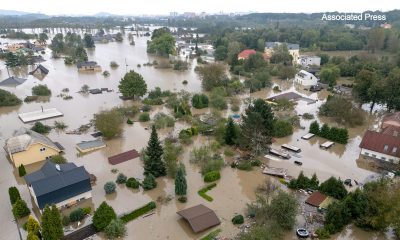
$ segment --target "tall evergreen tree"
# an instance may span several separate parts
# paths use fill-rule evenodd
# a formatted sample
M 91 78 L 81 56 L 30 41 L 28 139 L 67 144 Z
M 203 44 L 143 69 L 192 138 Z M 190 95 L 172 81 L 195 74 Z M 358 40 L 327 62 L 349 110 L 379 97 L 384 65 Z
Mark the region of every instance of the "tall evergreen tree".
M 98 207 L 94 213 L 93 218 L 93 224 L 98 231 L 101 231 L 107 227 L 112 220 L 117 218 L 116 214 L 113 208 L 110 206 L 104 201 L 103 201 L 99 207 Z
M 227 127 L 226 125 L 225 139 L 225 143 L 229 145 L 234 145 L 236 140 L 237 135 L 235 126 L 232 118 L 230 116 L 228 119 Z
M 179 196 L 183 196 L 186 195 L 187 191 L 187 184 L 184 171 L 182 167 L 179 167 L 177 173 L 176 172 L 175 183 L 175 194 Z
M 46 206 L 41 217 L 42 221 L 42 233 L 43 239 L 48 240 L 58 240 L 62 238 L 63 236 L 63 228 L 59 211 L 56 207 L 54 204 L 50 208 L 47 204 Z
M 144 175 L 152 174 L 154 177 L 165 176 L 166 174 L 166 170 L 165 163 L 162 161 L 163 149 L 160 143 L 156 129 L 154 125 L 153 124 L 151 135 L 145 152 L 146 156 L 144 159 Z

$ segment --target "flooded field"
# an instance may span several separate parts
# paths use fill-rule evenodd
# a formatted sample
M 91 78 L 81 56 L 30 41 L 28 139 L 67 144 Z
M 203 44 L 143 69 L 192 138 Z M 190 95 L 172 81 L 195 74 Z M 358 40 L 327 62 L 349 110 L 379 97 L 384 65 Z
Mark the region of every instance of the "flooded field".
M 115 181 L 117 174 L 112 173 L 111 169 L 117 169 L 129 177 L 143 179 L 143 170 L 142 163 L 139 158 L 113 166 L 108 163 L 107 157 L 132 149 L 140 150 L 146 146 L 150 134 L 147 123 L 135 122 L 132 126 L 124 124 L 123 136 L 106 142 L 107 147 L 91 153 L 80 156 L 75 146 L 79 141 L 91 139 L 89 133 L 81 135 L 70 135 L 54 130 L 47 136 L 65 146 L 65 158 L 79 166 L 85 166 L 86 170 L 97 177 L 97 181 L 92 190 L 93 197 L 89 205 L 96 207 L 105 200 L 120 214 L 133 210 L 152 200 L 158 202 L 155 214 L 127 223 L 128 235 L 127 239 L 197 239 L 208 232 L 193 234 L 190 226 L 177 215 L 176 211 L 202 203 L 213 209 L 221 220 L 222 224 L 216 228 L 222 229 L 221 237 L 234 237 L 240 230 L 230 222 L 235 213 L 245 214 L 246 204 L 254 200 L 256 188 L 268 178 L 259 168 L 249 172 L 233 169 L 227 166 L 221 171 L 221 178 L 214 189 L 208 192 L 215 200 L 208 203 L 196 193 L 204 184 L 198 167 L 189 163 L 189 152 L 195 146 L 200 146 L 208 143 L 210 139 L 206 137 L 197 137 L 192 145 L 185 147 L 180 159 L 186 166 L 188 189 L 188 203 L 181 203 L 174 199 L 174 179 L 159 178 L 157 188 L 151 191 L 131 190 L 122 185 L 118 186 L 116 193 L 105 196 L 103 185 L 108 181 Z M 63 113 L 64 117 L 42 121 L 48 125 L 54 125 L 54 120 L 61 120 L 68 125 L 68 131 L 90 122 L 96 112 L 118 106 L 129 106 L 138 102 L 123 101 L 119 98 L 118 83 L 127 70 L 133 69 L 143 75 L 149 90 L 159 87 L 163 90 L 201 92 L 201 83 L 195 71 L 196 61 L 192 62 L 188 71 L 181 72 L 170 69 L 159 69 L 136 65 L 161 59 L 147 55 L 146 50 L 147 37 L 135 38 L 136 45 L 132 46 L 126 41 L 120 43 L 96 44 L 96 49 L 88 52 L 89 60 L 97 61 L 100 66 L 112 74 L 106 78 L 99 73 L 78 73 L 76 66 L 65 66 L 63 59 L 50 59 L 51 52 L 47 49 L 44 58 L 48 61 L 41 63 L 51 71 L 42 81 L 26 74 L 31 69 L 20 69 L 19 75 L 28 79 L 25 83 L 15 88 L 4 88 L 22 98 L 31 94 L 31 87 L 39 83 L 46 84 L 53 91 L 50 98 L 30 103 L 24 103 L 20 106 L 0 108 L 0 145 L 4 147 L 4 141 L 13 135 L 14 131 L 22 127 L 30 128 L 33 124 L 23 124 L 18 118 L 17 113 L 40 110 L 41 106 L 45 108 L 56 108 Z M 319 144 L 325 140 L 315 137 L 308 141 L 300 139 L 306 132 L 312 120 L 301 120 L 300 125 L 306 128 L 297 128 L 292 136 L 275 140 L 273 147 L 278 148 L 284 143 L 299 147 L 303 150 L 298 157 L 293 157 L 289 160 L 262 159 L 269 166 L 286 168 L 291 176 L 297 176 L 302 169 L 308 176 L 314 173 L 323 181 L 333 175 L 343 179 L 350 178 L 361 181 L 372 172 L 357 166 L 356 161 L 359 157 L 359 144 L 365 130 L 377 124 L 375 118 L 370 117 L 364 126 L 350 129 L 350 142 L 345 146 L 337 144 L 327 151 L 319 149 Z M 18 176 L 18 172 L 7 158 L 3 148 L 0 148 L 0 188 L 3 193 L 0 197 L 1 234 L 0 239 L 4 240 L 17 239 L 18 233 L 11 211 L 7 191 L 10 186 L 16 185 L 31 209 L 32 201 L 24 181 Z M 311 99 L 319 99 L 316 103 L 310 104 L 300 101 L 296 107 L 297 114 L 312 113 L 317 116 L 316 112 L 327 96 L 327 91 L 311 94 L 298 88 L 299 92 L 307 94 Z M 332 239 L 391 239 L 391 236 L 374 236 L 351 226 L 342 233 Z M 77 93 L 85 83 L 92 88 L 108 88 L 115 91 L 96 95 L 84 95 Z M 270 88 L 253 94 L 242 94 L 241 99 L 272 96 L 274 94 Z M 283 91 L 296 89 L 292 83 L 278 80 L 273 80 Z M 65 88 L 69 88 L 69 93 L 74 99 L 66 100 L 56 96 Z M 9 77 L 2 61 L 0 79 Z M 41 163 L 26 167 L 28 173 L 40 168 Z M 166 129 L 159 132 L 162 139 L 174 129 Z M 110 61 L 115 61 L 121 66 L 114 70 L 109 67 Z M 152 112 L 162 111 L 169 112 L 165 107 L 155 107 Z M 294 159 L 304 162 L 301 167 L 294 164 Z M 334 124 L 328 119 L 318 118 L 319 121 Z M 289 233 L 286 239 L 296 239 L 293 233 Z M 176 123 L 175 128 L 182 128 L 184 123 Z M 210 110 L 193 111 L 199 114 Z M 182 84 L 182 80 L 188 80 L 187 86 Z M 223 113 L 229 115 L 230 110 Z M 102 239 L 101 235 L 95 239 Z

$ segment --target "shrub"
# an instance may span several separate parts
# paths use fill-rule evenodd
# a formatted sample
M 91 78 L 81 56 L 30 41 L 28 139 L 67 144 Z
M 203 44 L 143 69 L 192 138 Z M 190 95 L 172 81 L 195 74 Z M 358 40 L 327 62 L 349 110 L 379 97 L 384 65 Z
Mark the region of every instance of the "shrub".
M 113 219 L 107 226 L 104 230 L 105 233 L 108 239 L 116 239 L 123 238 L 126 234 L 127 229 L 126 228 L 125 224 L 122 220 L 118 219 Z
M 104 70 L 102 74 L 105 78 L 106 77 L 110 76 L 110 71 L 109 73 L 106 69 L 105 72 Z
M 139 188 L 140 184 L 135 178 L 129 178 L 128 180 L 127 178 L 126 185 L 126 186 L 130 188 L 137 189 Z
M 292 134 L 293 134 L 293 127 L 291 123 L 287 121 L 278 119 L 274 122 L 273 133 L 274 137 L 283 137 L 288 136 Z
M 19 176 L 22 177 L 26 175 L 26 172 L 25 168 L 23 164 L 21 164 L 18 168 Z
M 116 183 L 121 184 L 122 184 L 126 183 L 127 179 L 127 176 L 122 173 L 119 173 L 117 177 Z
M 7 106 L 15 106 L 21 104 L 22 102 L 16 95 L 12 93 L 2 89 L 0 89 L 0 107 Z
M 103 201 L 99 207 L 98 207 L 94 213 L 93 218 L 93 224 L 95 227 L 97 231 L 102 231 L 112 220 L 117 218 L 116 214 L 113 208 L 110 206 L 104 201 Z
M 41 134 L 46 134 L 50 132 L 51 131 L 51 127 L 43 124 L 40 122 L 35 122 L 34 126 L 31 129 L 31 130 Z
M 180 196 L 178 199 L 178 201 L 182 203 L 186 203 L 187 201 L 187 197 L 185 196 Z
M 14 186 L 8 189 L 9 196 L 11 205 L 14 205 L 18 199 L 21 199 L 21 197 L 18 189 Z
M 89 215 L 91 212 L 91 207 L 84 207 L 86 208 L 82 208 L 85 215 Z
M 169 127 L 174 127 L 175 123 L 175 121 L 173 117 L 169 116 L 164 113 L 157 113 L 154 117 L 154 124 L 158 130 L 159 129 Z
M 314 115 L 310 113 L 304 113 L 302 116 L 303 119 L 309 120 L 314 119 Z
M 147 105 L 160 105 L 164 104 L 164 101 L 160 98 L 153 98 L 155 99 L 149 98 L 147 98 L 143 100 L 143 103 Z
M 347 195 L 347 191 L 343 183 L 340 179 L 336 179 L 335 177 L 331 177 L 328 179 L 320 185 L 319 190 L 329 196 L 333 197 L 337 199 L 342 199 Z
M 195 94 L 192 98 L 192 106 L 197 109 L 200 109 L 208 107 L 209 100 L 207 96 L 204 94 Z
M 205 193 L 210 190 L 215 187 L 216 187 L 217 184 L 215 183 L 213 183 L 199 190 L 198 193 L 201 197 L 210 202 L 213 201 L 213 198 Z
M 43 85 L 39 84 L 39 85 L 33 87 L 32 90 L 32 94 L 38 96 L 50 96 L 51 94 L 51 90 L 46 86 L 48 85 Z
M 13 204 L 12 211 L 14 215 L 17 219 L 20 218 L 27 216 L 30 214 L 30 210 L 27 206 L 26 202 L 20 198 Z
M 316 234 L 317 234 L 319 239 L 328 239 L 330 238 L 330 234 L 328 230 L 325 228 L 319 228 L 316 230 Z
M 106 193 L 106 194 L 110 194 L 115 192 L 116 190 L 116 185 L 115 183 L 110 181 L 110 182 L 105 183 L 104 188 L 104 189 Z
M 187 82 L 189 81 L 185 80 L 181 83 L 185 85 L 189 83 Z
M 62 130 L 66 129 L 68 127 L 64 122 L 60 121 L 55 121 L 54 123 L 54 127 L 57 129 Z
M 121 124 L 123 123 L 123 115 L 119 109 L 111 109 L 113 110 L 103 111 L 99 112 L 101 113 L 95 114 L 94 120 L 95 124 L 95 128 L 102 133 L 105 138 L 111 138 L 117 136 L 121 134 L 122 130 Z
M 67 160 L 61 155 L 53 155 L 55 156 L 51 156 L 50 161 L 51 161 L 56 164 L 63 164 L 67 162 Z
M 69 217 L 70 221 L 70 222 L 74 222 L 81 221 L 83 218 L 84 220 L 85 214 L 82 208 L 78 208 L 74 210 L 70 213 Z
M 148 203 L 142 207 L 139 208 L 129 213 L 124 215 L 120 218 L 123 222 L 128 223 L 128 222 L 133 220 L 139 217 L 156 208 L 156 203 L 152 201 Z
M 118 62 L 112 61 L 110 63 L 110 67 L 113 68 L 117 68 L 120 66 L 116 63 Z
M 244 222 L 244 218 L 243 216 L 239 214 L 240 215 L 236 215 L 232 218 L 231 222 L 232 220 L 232 223 L 236 225 L 237 224 L 243 224 Z
M 244 161 L 240 161 L 237 165 L 236 168 L 238 168 L 240 170 L 248 171 L 252 170 L 252 166 L 253 167 L 250 161 L 246 160 L 242 160 Z
M 207 173 L 204 176 L 204 181 L 207 182 L 213 182 L 220 179 L 220 172 L 216 171 L 211 171 Z
M 149 105 L 143 105 L 143 107 L 141 108 L 143 112 L 147 112 L 151 111 L 151 106 Z
M 66 216 L 63 216 L 62 221 L 62 225 L 64 226 L 68 226 L 70 223 L 70 218 Z
M 139 119 L 140 122 L 146 122 L 150 120 L 150 117 L 148 113 L 147 112 L 143 112 L 145 113 L 140 114 Z
M 133 123 L 133 121 L 132 120 L 128 118 L 126 123 L 130 125 L 134 124 Z
M 142 183 L 142 186 L 145 191 L 148 190 L 149 190 L 153 189 L 157 187 L 157 183 L 154 176 L 152 174 L 148 174 L 144 179 Z

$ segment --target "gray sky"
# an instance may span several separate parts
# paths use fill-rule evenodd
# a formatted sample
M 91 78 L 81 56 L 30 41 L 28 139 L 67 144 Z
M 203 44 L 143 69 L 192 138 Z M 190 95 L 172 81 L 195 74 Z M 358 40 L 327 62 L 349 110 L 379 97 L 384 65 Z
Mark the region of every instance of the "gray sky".
M 395 0 L 310 0 L 195 0 L 96 0 L 4 0 L 0 7 L 0 9 L 24 11 L 29 12 L 42 13 L 54 15 L 63 14 L 82 14 L 89 15 L 101 12 L 107 12 L 115 14 L 130 15 L 157 14 L 169 14 L 169 12 L 203 12 L 216 13 L 221 11 L 226 12 L 247 12 L 251 11 L 258 12 L 303 12 L 307 13 L 316 12 L 334 11 L 345 12 L 361 12 L 367 10 L 379 10 L 386 11 L 400 8 L 399 2 Z

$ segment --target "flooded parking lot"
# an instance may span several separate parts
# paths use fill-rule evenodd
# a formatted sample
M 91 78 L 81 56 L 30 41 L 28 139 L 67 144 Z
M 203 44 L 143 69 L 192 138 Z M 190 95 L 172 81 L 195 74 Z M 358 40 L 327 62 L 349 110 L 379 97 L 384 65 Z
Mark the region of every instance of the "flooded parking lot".
M 88 172 L 95 175 L 98 179 L 92 190 L 92 204 L 96 207 L 105 200 L 120 214 L 133 210 L 152 200 L 158 202 L 155 214 L 127 223 L 128 239 L 197 239 L 206 233 L 194 234 L 187 223 L 175 213 L 179 210 L 202 203 L 214 210 L 223 223 L 218 228 L 222 229 L 221 235 L 225 237 L 234 237 L 240 230 L 230 222 L 235 213 L 245 214 L 246 204 L 255 199 L 255 189 L 269 177 L 265 175 L 258 169 L 249 172 L 233 169 L 227 166 L 223 169 L 221 178 L 214 189 L 208 192 L 214 198 L 214 202 L 207 202 L 197 194 L 198 190 L 205 185 L 198 167 L 189 163 L 189 153 L 193 147 L 207 144 L 210 140 L 206 137 L 197 137 L 193 144 L 184 148 L 184 152 L 180 158 L 186 167 L 188 187 L 188 203 L 180 203 L 174 199 L 174 179 L 158 178 L 158 188 L 150 191 L 134 190 L 118 185 L 116 193 L 105 196 L 103 185 L 108 181 L 115 181 L 117 174 L 112 173 L 111 169 L 116 169 L 129 177 L 143 178 L 143 167 L 139 158 L 116 165 L 109 165 L 107 157 L 132 149 L 140 150 L 146 146 L 150 133 L 146 128 L 150 124 L 135 122 L 132 126 L 125 124 L 122 137 L 106 141 L 107 147 L 89 154 L 79 155 L 76 146 L 79 141 L 91 139 L 89 133 L 81 135 L 71 135 L 53 130 L 48 136 L 65 147 L 65 158 L 79 166 L 85 166 Z M 127 70 L 133 69 L 143 75 L 149 90 L 159 87 L 163 90 L 201 92 L 201 83 L 194 69 L 196 65 L 194 60 L 187 71 L 175 71 L 171 69 L 160 69 L 137 65 L 161 59 L 147 55 L 146 50 L 147 37 L 135 38 L 136 45 L 132 46 L 126 41 L 120 43 L 96 44 L 96 49 L 88 51 L 89 59 L 95 61 L 112 75 L 105 78 L 99 73 L 78 73 L 76 66 L 65 66 L 63 59 L 51 59 L 49 49 L 43 57 L 48 61 L 41 63 L 51 71 L 42 81 L 26 73 L 31 69 L 20 69 L 19 75 L 29 80 L 15 88 L 4 88 L 22 98 L 31 94 L 31 87 L 39 83 L 46 84 L 52 91 L 52 97 L 35 102 L 25 103 L 17 107 L 5 107 L 0 109 L 0 145 L 4 147 L 4 141 L 13 135 L 14 131 L 22 127 L 30 128 L 33 124 L 23 124 L 18 118 L 17 113 L 39 110 L 43 108 L 56 108 L 63 113 L 63 117 L 42 121 L 48 125 L 54 125 L 54 120 L 62 120 L 71 130 L 89 122 L 97 112 L 117 106 L 130 106 L 138 102 L 120 100 L 118 92 L 118 82 Z M 308 126 L 313 120 L 300 120 L 300 125 L 306 128 L 297 128 L 291 136 L 277 139 L 271 147 L 278 148 L 284 143 L 296 146 L 303 150 L 298 157 L 292 156 L 291 160 L 269 159 L 262 159 L 268 166 L 286 168 L 290 176 L 297 176 L 302 169 L 308 176 L 315 172 L 322 181 L 333 175 L 344 179 L 349 178 L 361 181 L 372 173 L 358 166 L 356 161 L 359 157 L 359 144 L 365 130 L 376 125 L 376 118 L 370 117 L 363 126 L 349 129 L 350 141 L 346 146 L 337 144 L 328 150 L 321 150 L 318 145 L 326 140 L 316 137 L 307 141 L 300 138 L 308 132 Z M 32 200 L 24 181 L 18 176 L 18 172 L 7 158 L 3 148 L 0 148 L 0 189 L 5 193 L 10 186 L 16 185 L 24 198 L 32 208 Z M 0 239 L 17 239 L 18 233 L 13 219 L 7 193 L 1 195 L 0 214 L 2 222 Z M 316 116 L 318 108 L 327 96 L 326 90 L 311 94 L 301 89 L 296 90 L 318 101 L 312 105 L 300 100 L 296 107 L 297 114 L 312 113 Z M 335 239 L 389 239 L 393 236 L 379 235 L 372 237 L 365 232 L 350 226 L 342 233 L 333 237 Z M 115 91 L 94 95 L 84 95 L 77 93 L 84 83 L 93 88 L 108 88 Z M 270 88 L 251 94 L 243 94 L 239 98 L 265 98 L 274 94 Z M 295 90 L 291 82 L 273 80 L 284 91 Z M 69 88 L 69 93 L 74 99 L 66 100 L 56 96 L 65 88 Z M 0 79 L 4 79 L 8 77 L 2 61 Z M 35 164 L 26 168 L 28 173 L 40 168 L 40 164 Z M 173 129 L 160 130 L 161 139 L 167 136 Z M 116 61 L 120 66 L 116 69 L 110 69 L 109 65 L 110 61 Z M 154 107 L 152 114 L 158 111 L 170 111 L 163 107 Z M 335 124 L 328 119 L 318 118 L 319 121 Z M 302 166 L 294 165 L 294 159 L 303 162 Z M 295 239 L 294 234 L 290 233 L 286 239 Z M 175 128 L 184 127 L 184 123 L 177 123 Z M 182 84 L 183 80 L 188 80 L 188 85 Z M 226 110 L 225 115 L 232 113 Z

